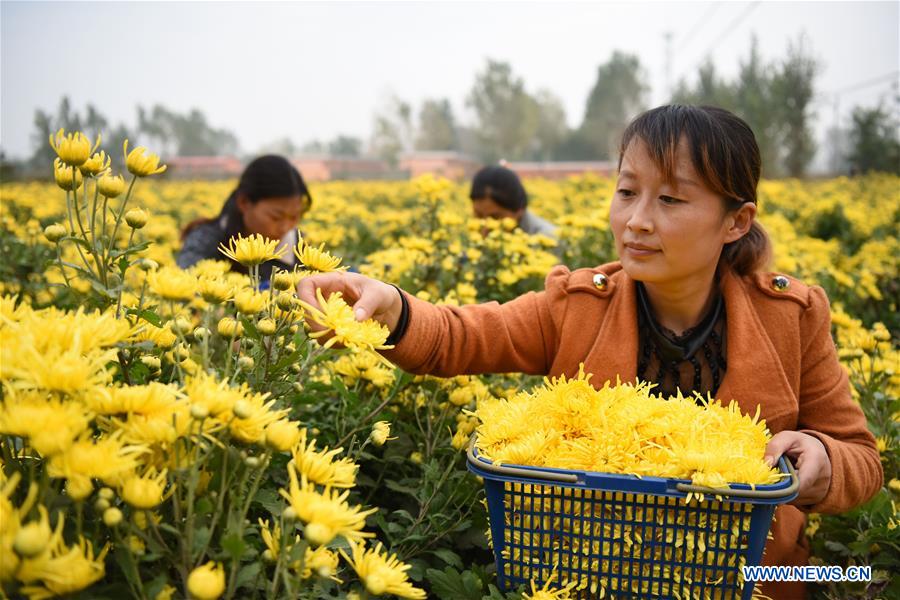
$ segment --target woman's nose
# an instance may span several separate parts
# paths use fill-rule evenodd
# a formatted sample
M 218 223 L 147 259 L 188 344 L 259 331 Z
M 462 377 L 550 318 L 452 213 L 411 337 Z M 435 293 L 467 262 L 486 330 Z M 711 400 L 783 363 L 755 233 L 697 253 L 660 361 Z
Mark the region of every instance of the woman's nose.
M 652 211 L 649 201 L 643 198 L 639 198 L 633 205 L 633 209 L 626 224 L 627 228 L 632 231 L 637 232 L 651 233 L 654 229 Z

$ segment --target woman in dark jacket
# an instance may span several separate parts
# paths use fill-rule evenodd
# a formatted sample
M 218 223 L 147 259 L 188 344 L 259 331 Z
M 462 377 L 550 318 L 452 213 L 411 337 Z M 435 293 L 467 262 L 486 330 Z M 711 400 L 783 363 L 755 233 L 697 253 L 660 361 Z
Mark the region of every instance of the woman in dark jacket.
M 229 260 L 218 248 L 221 243 L 227 244 L 233 236 L 259 234 L 274 240 L 283 240 L 279 247 L 287 249 L 280 260 L 273 260 L 260 265 L 260 279 L 268 282 L 273 268 L 292 269 L 295 258 L 291 250 L 298 242 L 297 224 L 310 207 L 312 201 L 307 187 L 299 171 L 284 157 L 276 155 L 265 155 L 257 158 L 247 165 L 236 188 L 226 201 L 219 215 L 211 219 L 199 219 L 187 225 L 182 233 L 183 246 L 177 258 L 177 264 L 182 268 L 187 268 L 204 259 Z M 232 270 L 242 272 L 247 271 L 240 264 L 231 261 Z

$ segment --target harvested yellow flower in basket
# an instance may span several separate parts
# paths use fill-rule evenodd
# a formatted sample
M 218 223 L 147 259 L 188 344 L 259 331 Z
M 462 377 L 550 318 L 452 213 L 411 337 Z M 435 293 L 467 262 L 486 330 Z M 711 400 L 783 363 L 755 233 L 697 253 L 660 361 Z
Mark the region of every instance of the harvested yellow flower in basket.
M 468 452 L 469 469 L 484 478 L 499 582 L 504 587 L 547 581 L 553 573 L 579 597 L 753 598 L 754 588 L 744 585 L 740 567 L 759 564 L 775 505 L 796 498 L 798 482 L 788 462 L 782 458 L 778 468 L 770 468 L 763 459 L 769 436 L 764 420 L 741 414 L 735 402 L 725 406 L 717 401 L 686 397 L 660 398 L 646 384 L 593 387 L 582 370 L 574 379 L 547 379 L 543 386 L 508 399 L 491 399 L 480 403 L 475 415 L 481 420 Z

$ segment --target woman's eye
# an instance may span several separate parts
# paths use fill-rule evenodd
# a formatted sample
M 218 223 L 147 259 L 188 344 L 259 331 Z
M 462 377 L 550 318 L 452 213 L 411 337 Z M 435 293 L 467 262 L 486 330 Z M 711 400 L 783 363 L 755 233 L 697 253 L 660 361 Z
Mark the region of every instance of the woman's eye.
M 676 198 L 670 196 L 662 195 L 664 196 L 660 196 L 660 200 L 661 200 L 666 204 L 677 204 L 682 202 L 682 201 Z
M 620 189 L 616 191 L 621 195 L 624 196 L 629 196 L 633 195 L 633 191 L 626 189 Z

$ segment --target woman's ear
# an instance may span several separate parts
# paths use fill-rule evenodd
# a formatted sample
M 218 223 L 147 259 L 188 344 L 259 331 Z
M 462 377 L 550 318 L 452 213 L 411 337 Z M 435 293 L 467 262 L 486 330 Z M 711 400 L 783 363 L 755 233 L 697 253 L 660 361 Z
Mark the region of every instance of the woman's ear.
M 731 243 L 743 237 L 750 229 L 755 219 L 757 212 L 757 207 L 755 203 L 751 202 L 744 202 L 739 209 L 728 214 L 726 218 L 728 225 L 726 232 L 725 243 Z
M 239 211 L 244 214 L 251 204 L 250 200 L 244 193 L 238 192 L 236 199 L 236 205 Z

